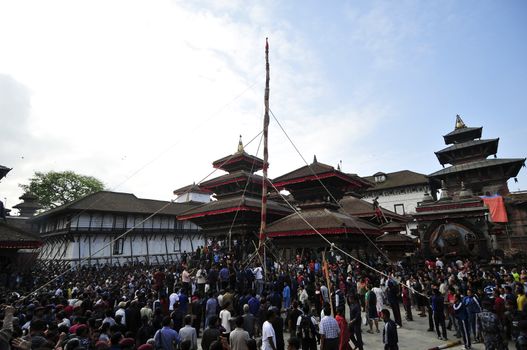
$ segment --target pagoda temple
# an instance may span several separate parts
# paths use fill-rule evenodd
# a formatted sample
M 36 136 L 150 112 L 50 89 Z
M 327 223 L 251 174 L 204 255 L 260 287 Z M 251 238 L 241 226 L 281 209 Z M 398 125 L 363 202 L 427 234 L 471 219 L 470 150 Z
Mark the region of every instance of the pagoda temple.
M 461 191 L 461 182 L 476 195 L 505 195 L 509 193 L 507 183 L 508 179 L 516 177 L 520 169 L 525 163 L 526 158 L 496 158 L 498 147 L 499 138 L 491 139 L 481 139 L 482 133 L 482 127 L 467 127 L 459 115 L 456 116 L 455 130 L 443 136 L 445 144 L 451 145 L 435 153 L 441 165 L 450 164 L 452 165 L 429 175 L 429 177 L 441 181 L 445 181 L 449 190 L 455 193 Z M 486 159 L 493 154 L 494 158 Z
M 331 166 L 321 163 L 314 157 L 313 163 L 281 176 L 273 180 L 274 186 L 281 190 L 287 190 L 293 196 L 301 216 L 296 213 L 291 214 L 270 224 L 267 229 L 268 237 L 273 238 L 273 244 L 279 248 L 313 248 L 321 250 L 328 247 L 316 231 L 327 237 L 334 243 L 348 249 L 366 250 L 369 242 L 365 235 L 371 236 L 373 240 L 380 232 L 377 226 L 367 221 L 353 216 L 340 207 L 339 202 L 346 193 L 361 193 L 372 184 L 357 175 L 347 174 Z M 305 222 L 302 217 L 308 221 L 310 225 Z
M 496 157 L 499 139 L 481 139 L 483 127 L 467 127 L 459 115 L 456 117 L 455 130 L 443 136 L 445 143 L 450 146 L 435 153 L 441 165 L 450 164 L 450 166 L 429 175 L 429 178 L 442 182 L 441 197 L 437 202 L 429 194 L 419 203 L 414 216 L 418 224 L 422 253 L 426 256 L 435 256 L 450 255 L 489 258 L 498 248 L 502 248 L 503 237 L 508 219 L 503 197 L 510 193 L 506 181 L 516 176 L 525 162 L 526 158 L 512 158 L 504 159 Z M 486 159 L 493 154 L 494 158 Z
M 262 188 L 263 177 L 254 173 L 263 168 L 263 160 L 245 152 L 240 138 L 237 152 L 212 162 L 213 167 L 228 172 L 226 174 L 198 184 L 199 188 L 213 193 L 213 200 L 189 210 L 178 216 L 178 220 L 189 220 L 202 228 L 202 232 L 206 239 L 221 242 L 226 246 L 235 246 L 239 247 L 246 245 L 244 251 L 249 252 L 255 251 L 251 241 L 257 242 L 260 223 Z M 270 222 L 283 217 L 291 213 L 291 209 L 272 200 L 267 200 L 267 217 Z

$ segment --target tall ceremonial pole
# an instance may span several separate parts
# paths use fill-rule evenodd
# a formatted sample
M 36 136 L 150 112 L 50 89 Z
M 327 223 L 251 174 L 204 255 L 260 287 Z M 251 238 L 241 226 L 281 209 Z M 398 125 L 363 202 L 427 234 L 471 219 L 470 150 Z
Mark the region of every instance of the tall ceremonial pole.
M 265 245 L 266 233 L 267 199 L 267 180 L 268 158 L 268 137 L 269 115 L 269 95 L 270 91 L 269 86 L 270 77 L 269 58 L 269 51 L 268 38 L 266 38 L 265 50 L 266 70 L 266 80 L 264 100 L 265 111 L 264 114 L 263 137 L 264 151 L 263 168 L 261 214 L 261 221 L 259 237 L 259 252 L 263 257 L 262 262 L 263 260 L 264 282 L 266 278 L 266 253 Z

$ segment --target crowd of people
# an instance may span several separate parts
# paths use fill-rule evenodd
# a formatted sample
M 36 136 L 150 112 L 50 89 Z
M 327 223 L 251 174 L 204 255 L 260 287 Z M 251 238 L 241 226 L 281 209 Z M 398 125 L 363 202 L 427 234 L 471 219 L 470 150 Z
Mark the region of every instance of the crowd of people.
M 110 350 L 198 350 L 253 350 L 259 348 L 263 350 L 338 350 L 365 349 L 361 332 L 378 333 L 386 349 L 398 349 L 398 329 L 421 318 L 428 319 L 429 330 L 441 340 L 460 338 L 467 350 L 475 343 L 481 343 L 485 349 L 507 349 L 510 343 L 518 349 L 527 349 L 527 311 L 526 304 L 527 271 L 516 267 L 509 269 L 502 265 L 481 266 L 470 260 L 427 260 L 422 263 L 375 264 L 381 274 L 335 254 L 330 254 L 324 262 L 316 252 L 302 252 L 286 262 L 268 260 L 263 266 L 258 259 L 237 259 L 237 255 L 218 251 L 184 254 L 178 263 L 162 266 L 86 266 L 63 273 L 60 269 L 47 266 L 27 273 L 4 276 L 6 283 L 0 291 L 2 328 L 0 332 L 0 349 Z M 49 281 L 46 287 L 32 292 Z

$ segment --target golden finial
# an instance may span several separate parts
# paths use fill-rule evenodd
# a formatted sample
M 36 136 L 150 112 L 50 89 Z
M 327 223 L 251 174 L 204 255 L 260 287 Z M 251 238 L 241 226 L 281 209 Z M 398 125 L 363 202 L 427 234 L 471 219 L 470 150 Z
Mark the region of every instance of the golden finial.
M 242 141 L 242 135 L 239 136 L 239 141 L 237 151 L 239 153 L 243 153 L 244 151 L 244 147 Z
M 456 131 L 458 129 L 465 128 L 466 126 L 465 124 L 459 115 L 456 115 L 456 120 L 455 127 Z

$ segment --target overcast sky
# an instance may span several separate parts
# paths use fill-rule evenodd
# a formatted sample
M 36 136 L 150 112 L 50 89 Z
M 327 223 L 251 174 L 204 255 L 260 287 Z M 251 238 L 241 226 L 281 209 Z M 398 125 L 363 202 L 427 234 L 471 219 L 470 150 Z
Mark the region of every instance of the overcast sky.
M 271 69 L 271 109 L 309 162 L 315 153 L 319 161 L 335 166 L 342 159 L 343 171 L 363 175 L 407 169 L 428 174 L 441 168 L 433 152 L 445 147 L 441 136 L 453 130 L 456 113 L 470 126 L 484 126 L 483 137 L 500 137 L 499 157 L 512 158 L 527 156 L 527 1 L 264 1 L 72 1 L 0 1 L 0 163 L 13 169 L 0 184 L 0 197 L 7 198 L 7 207 L 17 204 L 21 192 L 17 184 L 26 183 L 34 171 L 69 170 L 101 179 L 108 189 L 133 193 L 140 197 L 170 200 L 174 189 L 202 180 L 212 169 L 211 162 L 235 151 L 240 133 L 246 143 L 262 129 L 264 82 L 264 39 L 269 36 Z M 270 177 L 275 177 L 305 165 L 272 119 L 270 129 Z M 510 190 L 527 189 L 527 170 L 522 168 L 517 185 L 510 182 Z M 252 154 L 257 153 L 258 139 L 246 148 Z

